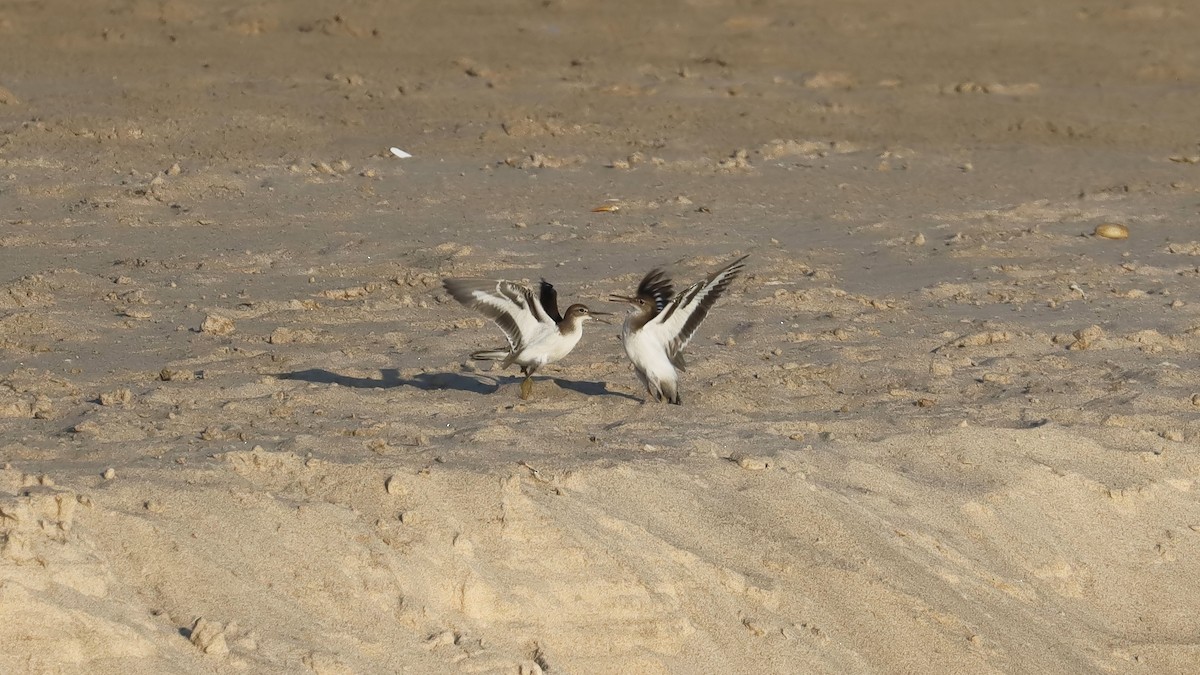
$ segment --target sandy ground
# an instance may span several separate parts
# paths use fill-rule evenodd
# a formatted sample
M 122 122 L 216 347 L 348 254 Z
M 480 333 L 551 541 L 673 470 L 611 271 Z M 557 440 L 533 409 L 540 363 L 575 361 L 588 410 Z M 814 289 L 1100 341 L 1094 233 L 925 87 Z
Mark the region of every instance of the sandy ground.
M 97 0 L 89 3 L 11 2 L 0 7 L 0 672 L 13 673 L 301 673 L 466 672 L 1187 673 L 1200 661 L 1199 361 L 1200 11 L 1188 4 L 903 1 L 587 3 L 578 0 L 370 3 Z M 563 299 L 600 305 L 660 264 L 688 284 L 740 253 L 751 263 L 691 343 L 681 407 L 646 404 L 610 326 L 590 325 L 577 351 L 539 376 L 533 401 L 519 401 L 515 373 L 476 368 L 465 355 L 502 343 L 501 333 L 440 290 L 444 275 L 553 280 Z M 1090 236 L 1104 222 L 1128 225 L 1127 241 Z

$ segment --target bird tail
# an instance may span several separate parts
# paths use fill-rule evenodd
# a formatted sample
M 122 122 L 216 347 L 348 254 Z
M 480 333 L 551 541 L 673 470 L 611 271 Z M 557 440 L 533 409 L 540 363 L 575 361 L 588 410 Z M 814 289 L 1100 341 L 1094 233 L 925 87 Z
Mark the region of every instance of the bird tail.
M 475 360 L 492 361 L 502 361 L 506 359 L 510 356 L 510 351 L 506 349 L 496 349 L 492 350 L 485 350 L 477 351 L 471 354 L 471 358 Z

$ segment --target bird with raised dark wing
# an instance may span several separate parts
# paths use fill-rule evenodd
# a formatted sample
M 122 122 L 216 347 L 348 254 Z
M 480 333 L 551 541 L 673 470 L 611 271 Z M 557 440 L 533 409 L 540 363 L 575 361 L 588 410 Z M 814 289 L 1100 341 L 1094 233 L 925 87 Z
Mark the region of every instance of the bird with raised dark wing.
M 544 280 L 540 282 L 537 292 L 524 284 L 501 280 L 451 278 L 443 281 L 444 288 L 455 300 L 494 321 L 504 333 L 509 347 L 473 352 L 472 359 L 501 361 L 501 368 L 517 364 L 525 376 L 520 388 L 522 400 L 532 396 L 532 376 L 539 368 L 562 359 L 575 347 L 582 335 L 582 324 L 595 316 L 610 313 L 593 311 L 583 304 L 573 304 L 561 315 L 557 306 L 557 293 L 552 285 Z
M 630 303 L 633 308 L 624 323 L 621 335 L 622 343 L 640 381 L 655 400 L 681 404 L 678 372 L 686 369 L 682 352 L 716 302 L 744 267 L 747 256 L 742 256 L 710 274 L 707 278 L 688 287 L 675 296 L 671 281 L 661 269 L 654 269 L 643 278 L 634 296 L 612 295 L 611 300 Z

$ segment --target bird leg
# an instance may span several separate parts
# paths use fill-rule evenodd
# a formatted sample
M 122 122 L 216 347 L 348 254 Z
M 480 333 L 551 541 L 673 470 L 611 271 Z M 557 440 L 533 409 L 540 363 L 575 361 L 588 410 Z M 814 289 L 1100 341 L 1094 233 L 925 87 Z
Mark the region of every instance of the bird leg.
M 529 400 L 532 395 L 533 382 L 532 377 L 532 371 L 524 368 L 522 370 L 525 376 L 525 377 L 520 386 L 520 398 L 523 400 Z

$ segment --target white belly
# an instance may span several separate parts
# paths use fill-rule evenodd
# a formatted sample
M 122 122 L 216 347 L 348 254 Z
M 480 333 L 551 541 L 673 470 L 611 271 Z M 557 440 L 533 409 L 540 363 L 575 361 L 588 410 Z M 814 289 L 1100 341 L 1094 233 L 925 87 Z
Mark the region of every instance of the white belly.
M 528 345 L 519 355 L 515 361 L 519 364 L 541 366 L 561 360 L 576 346 L 582 335 L 581 329 L 563 335 L 558 329 L 554 328 L 543 333 L 538 340 Z
M 661 382 L 674 382 L 677 377 L 676 370 L 667 355 L 665 348 L 655 336 L 643 330 L 631 334 L 627 333 L 623 335 L 623 345 L 627 355 L 639 372 L 652 381 Z

